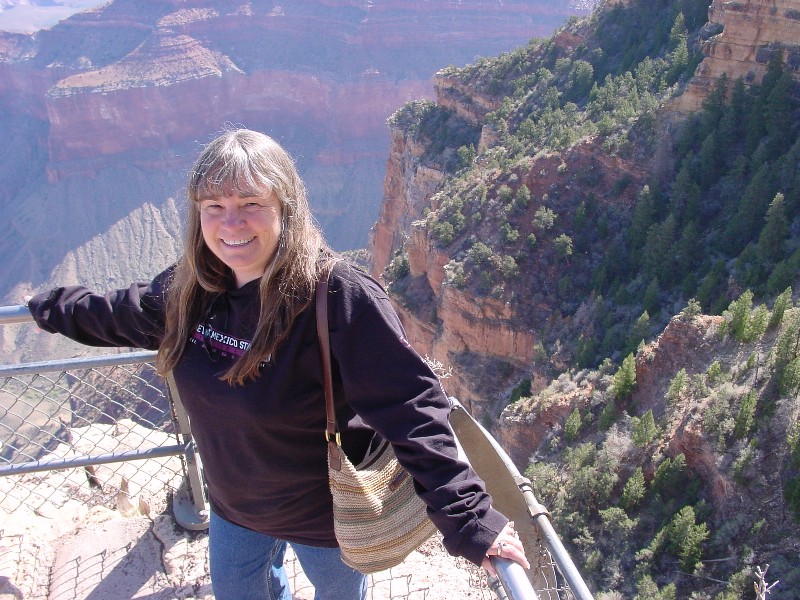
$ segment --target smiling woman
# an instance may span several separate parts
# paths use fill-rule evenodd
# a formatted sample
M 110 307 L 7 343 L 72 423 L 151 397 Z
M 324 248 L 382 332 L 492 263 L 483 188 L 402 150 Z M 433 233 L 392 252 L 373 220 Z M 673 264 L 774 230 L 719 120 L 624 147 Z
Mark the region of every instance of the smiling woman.
M 45 330 L 62 333 L 87 344 L 158 349 L 157 366 L 162 376 L 171 372 L 187 411 L 201 458 L 211 507 L 209 551 L 212 586 L 217 600 L 292 598 L 282 560 L 289 542 L 320 600 L 365 600 L 367 578 L 341 560 L 335 528 L 327 465 L 325 377 L 330 377 L 331 410 L 345 454 L 357 465 L 370 449 L 389 441 L 450 552 L 491 568 L 487 555 L 500 555 L 528 566 L 523 547 L 506 517 L 496 510 L 481 478 L 461 459 L 448 418 L 451 406 L 435 374 L 409 343 L 386 293 L 375 280 L 332 253 L 310 215 L 305 189 L 291 158 L 271 137 L 250 130 L 232 130 L 213 140 L 199 157 L 189 178 L 186 234 L 182 259 L 152 280 L 101 295 L 80 287 L 58 288 L 30 299 L 28 306 L 37 323 Z M 325 371 L 313 301 L 318 282 L 326 300 L 330 359 Z

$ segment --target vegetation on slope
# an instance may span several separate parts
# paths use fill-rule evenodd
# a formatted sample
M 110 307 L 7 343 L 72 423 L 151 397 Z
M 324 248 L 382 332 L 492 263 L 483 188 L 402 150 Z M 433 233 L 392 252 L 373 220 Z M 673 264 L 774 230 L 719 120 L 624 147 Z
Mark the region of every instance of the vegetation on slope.
M 479 130 L 442 107 L 425 102 L 409 104 L 394 116 L 392 122 L 428 144 L 427 160 L 453 172 L 441 191 L 435 195 L 425 221 L 430 235 L 452 258 L 445 283 L 512 303 L 523 316 L 531 305 L 551 304 L 554 295 L 562 317 L 541 328 L 547 355 L 559 348 L 560 364 L 595 366 L 608 356 L 619 360 L 644 338 L 657 332 L 690 298 L 696 298 L 707 313 L 718 314 L 745 289 L 752 289 L 758 299 L 773 296 L 789 285 L 800 264 L 800 147 L 797 108 L 790 71 L 777 50 L 760 87 L 721 80 L 700 113 L 676 125 L 663 109 L 701 59 L 697 45 L 709 2 L 695 0 L 663 1 L 602 10 L 586 21 L 574 21 L 559 35 L 581 40 L 569 53 L 551 40 L 533 41 L 529 46 L 460 70 L 448 68 L 440 76 L 459 80 L 479 94 L 495 94 L 500 108 L 484 117 L 497 139 L 478 155 L 474 144 Z M 587 144 L 620 163 L 641 167 L 642 173 L 615 172 L 606 163 L 572 158 Z M 556 178 L 545 193 L 530 192 L 554 174 L 534 171 L 547 157 L 559 157 Z M 406 274 L 403 269 L 388 273 L 390 280 Z M 578 330 L 567 322 L 582 314 Z
M 755 570 L 769 564 L 768 578 L 781 598 L 800 598 L 800 432 L 798 404 L 800 315 L 790 293 L 800 271 L 800 121 L 796 85 L 777 48 L 760 86 L 721 79 L 699 113 L 680 119 L 664 110 L 700 62 L 699 42 L 717 32 L 704 29 L 709 0 L 659 0 L 603 9 L 586 21 L 573 21 L 551 40 L 535 40 L 519 50 L 460 69 L 446 69 L 439 76 L 457 83 L 463 105 L 495 106 L 476 127 L 433 103 L 412 103 L 400 110 L 391 121 L 427 146 L 425 160 L 450 174 L 423 220 L 429 236 L 450 256 L 445 284 L 510 304 L 523 327 L 535 329 L 542 342 L 533 370 L 563 373 L 545 390 L 532 395 L 528 377 L 514 387 L 506 413 L 535 415 L 560 398 L 569 404 L 564 422 L 557 424 L 527 471 L 543 500 L 553 508 L 555 522 L 602 598 L 682 598 L 724 600 L 754 597 Z M 637 366 L 648 362 L 648 341 L 674 322 L 705 323 L 716 346 L 701 366 L 689 348 L 657 396 L 644 399 L 638 395 Z M 387 273 L 397 292 L 409 289 L 407 263 L 400 253 Z M 688 431 L 706 453 L 701 459 L 681 452 Z M 700 314 L 725 315 L 715 321 Z
M 779 598 L 800 598 L 800 566 L 797 562 L 800 539 L 800 412 L 797 397 L 800 386 L 800 309 L 792 306 L 790 287 L 777 298 L 772 309 L 752 305 L 752 294 L 746 292 L 727 309 L 722 323 L 701 315 L 698 303 L 692 303 L 668 326 L 682 332 L 694 326 L 704 329 L 713 346 L 703 359 L 683 357 L 690 371 L 681 365 L 656 397 L 638 394 L 633 353 L 616 369 L 608 360 L 597 370 L 577 370 L 564 374 L 539 394 L 520 400 L 508 410 L 515 414 L 537 414 L 549 404 L 570 396 L 574 409 L 561 428 L 555 430 L 535 454 L 525 474 L 532 479 L 537 496 L 553 511 L 554 522 L 594 588 L 605 598 L 682 598 L 725 600 L 755 597 L 756 568 L 769 565 L 768 578 Z M 635 362 L 652 361 L 652 347 L 642 345 Z M 682 357 L 670 357 L 680 366 Z

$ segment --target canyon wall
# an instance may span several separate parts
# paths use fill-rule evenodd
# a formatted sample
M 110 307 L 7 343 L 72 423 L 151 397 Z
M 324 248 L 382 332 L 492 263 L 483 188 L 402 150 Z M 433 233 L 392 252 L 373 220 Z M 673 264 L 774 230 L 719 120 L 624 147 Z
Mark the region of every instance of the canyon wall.
M 384 186 L 384 200 L 378 220 L 372 230 L 373 275 L 379 279 L 397 254 L 407 257 L 410 283 L 404 283 L 402 289 L 389 286 L 409 338 L 419 352 L 442 362 L 453 374 L 444 383 L 447 392 L 455 396 L 477 417 L 495 413 L 521 378 L 531 377 L 534 389 L 540 389 L 548 382 L 545 367 L 536 365 L 538 334 L 547 324 L 561 320 L 558 299 L 553 292 L 562 274 L 556 264 L 541 262 L 536 273 L 525 273 L 507 283 L 518 299 L 515 303 L 473 293 L 446 282 L 447 273 L 456 259 L 452 249 L 445 250 L 430 236 L 424 218 L 427 209 L 436 207 L 436 193 L 441 190 L 447 174 L 426 158 L 424 144 L 400 125 L 391 128 L 392 142 Z M 630 204 L 647 175 L 646 169 L 638 162 L 610 155 L 592 141 L 577 145 L 562 155 L 551 154 L 533 157 L 514 171 L 518 181 L 529 188 L 531 198 L 538 200 L 549 195 L 562 199 L 564 209 L 573 198 L 581 197 L 582 187 L 575 173 L 592 173 L 592 189 L 599 202 Z M 436 102 L 472 124 L 480 124 L 494 101 L 450 76 L 436 76 Z M 480 144 L 482 148 L 495 144 L 490 127 L 484 126 Z M 623 177 L 629 178 L 631 184 L 623 194 L 612 192 L 615 182 Z M 505 177 L 499 170 L 490 179 Z M 472 238 L 481 239 L 482 232 L 476 231 Z
M 414 135 L 399 128 L 392 131 L 392 146 L 384 187 L 384 204 L 372 234 L 375 276 L 380 277 L 395 255 L 406 255 L 412 282 L 395 295 L 404 324 L 417 347 L 452 368 L 454 376 L 444 385 L 478 416 L 495 412 L 521 378 L 530 377 L 534 393 L 546 385 L 549 377 L 537 364 L 537 340 L 542 331 L 579 319 L 579 313 L 565 317 L 556 291 L 562 274 L 548 256 L 517 280 L 505 282 L 517 298 L 513 306 L 485 296 L 476 297 L 445 281 L 448 268 L 463 257 L 464 247 L 446 250 L 439 248 L 423 223 L 426 209 L 435 209 L 436 195 L 447 176 L 424 158 L 426 149 Z M 705 43 L 705 58 L 686 92 L 673 103 L 683 110 L 695 110 L 713 83 L 724 71 L 731 77 L 743 76 L 751 83 L 759 82 L 770 56 L 780 48 L 793 69 L 798 63 L 796 43 L 800 40 L 800 1 L 769 2 L 754 0 L 750 2 L 712 2 L 709 28 L 722 23 L 723 29 Z M 566 211 L 566 203 L 591 193 L 597 203 L 609 203 L 622 210 L 630 206 L 650 174 L 666 168 L 659 153 L 649 157 L 612 155 L 590 138 L 560 155 L 536 155 L 525 167 L 515 163 L 513 178 L 528 185 L 532 201 L 549 196 L 560 199 L 552 207 Z M 478 157 L 498 141 L 490 126 L 484 124 L 486 114 L 498 108 L 502 100 L 466 84 L 458 77 L 444 73 L 436 77 L 436 102 L 473 126 L 483 126 Z M 541 441 L 547 432 L 546 420 L 555 428 L 566 415 L 555 409 L 555 414 L 541 422 L 512 425 L 505 417 L 499 433 L 511 447 L 530 448 L 531 438 Z M 554 37 L 553 46 L 572 48 L 583 41 L 564 30 Z M 494 178 L 504 182 L 507 174 L 488 175 L 486 186 L 492 188 Z M 550 365 L 559 365 L 558 353 L 547 357 Z M 622 194 L 614 191 L 621 180 L 627 183 Z M 473 240 L 488 232 L 474 231 Z
M 733 1 L 713 0 L 709 8 L 709 21 L 705 28 L 710 36 L 703 44 L 702 49 L 704 56 L 685 92 L 677 100 L 674 105 L 676 109 L 684 112 L 697 110 L 717 79 L 724 73 L 733 81 L 740 78 L 747 84 L 759 84 L 765 73 L 769 60 L 778 52 L 782 52 L 784 60 L 794 70 L 796 79 L 800 80 L 800 0 L 759 0 Z

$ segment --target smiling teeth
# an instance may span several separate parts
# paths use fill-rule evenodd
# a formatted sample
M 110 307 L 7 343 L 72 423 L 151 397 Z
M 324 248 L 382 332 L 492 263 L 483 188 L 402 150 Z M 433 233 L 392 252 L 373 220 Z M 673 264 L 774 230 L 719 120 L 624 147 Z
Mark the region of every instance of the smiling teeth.
M 240 246 L 244 245 L 248 243 L 254 239 L 254 237 L 249 238 L 241 240 L 228 240 L 222 239 L 223 243 L 229 246 Z

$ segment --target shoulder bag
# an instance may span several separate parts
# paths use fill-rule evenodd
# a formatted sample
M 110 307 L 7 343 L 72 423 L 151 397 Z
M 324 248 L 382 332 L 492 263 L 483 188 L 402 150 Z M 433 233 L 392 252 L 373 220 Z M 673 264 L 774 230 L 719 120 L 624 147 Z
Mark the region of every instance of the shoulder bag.
M 317 327 L 322 364 L 327 422 L 326 431 L 329 483 L 333 501 L 334 528 L 344 563 L 361 572 L 367 574 L 385 570 L 399 564 L 413 551 L 425 542 L 437 529 L 427 516 L 425 504 L 415 491 L 412 478 L 398 462 L 391 444 L 383 439 L 377 448 L 371 449 L 361 463 L 354 466 L 342 450 L 341 439 L 334 410 L 327 304 L 328 288 L 327 281 L 324 275 L 318 283 L 316 291 L 316 307 Z

